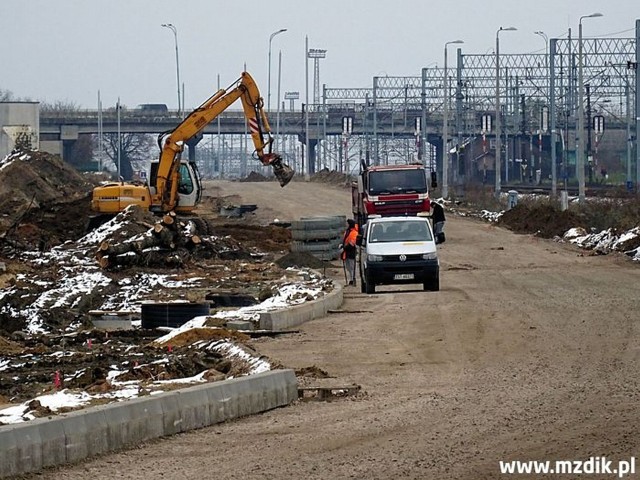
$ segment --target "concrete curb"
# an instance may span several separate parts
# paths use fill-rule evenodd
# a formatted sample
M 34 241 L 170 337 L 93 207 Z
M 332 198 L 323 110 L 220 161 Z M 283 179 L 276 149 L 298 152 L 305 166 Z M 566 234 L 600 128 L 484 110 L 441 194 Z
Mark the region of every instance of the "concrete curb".
M 318 299 L 303 303 L 287 309 L 270 312 L 264 312 L 260 313 L 259 324 L 259 329 L 277 331 L 286 330 L 310 320 L 321 317 L 326 315 L 329 310 L 336 309 L 342 305 L 343 301 L 343 287 L 334 281 L 335 288 L 329 293 Z
M 0 478 L 36 471 L 49 467 L 78 461 L 92 456 L 114 451 L 159 437 L 184 432 L 287 405 L 297 399 L 297 381 L 293 370 L 274 370 L 258 374 L 211 384 L 205 384 L 174 391 L 86 409 L 48 418 L 42 418 L 19 424 L 0 427 Z

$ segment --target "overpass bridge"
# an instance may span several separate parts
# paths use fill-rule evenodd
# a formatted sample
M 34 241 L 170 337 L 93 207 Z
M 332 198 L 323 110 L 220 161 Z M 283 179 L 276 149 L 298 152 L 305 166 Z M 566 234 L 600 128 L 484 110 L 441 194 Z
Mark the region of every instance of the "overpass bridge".
M 345 116 L 350 118 L 351 138 L 369 138 L 372 144 L 374 138 L 410 139 L 415 143 L 417 123 L 424 117 L 422 110 L 408 109 L 401 111 L 368 109 L 363 104 L 311 105 L 308 114 L 308 128 L 304 110 L 272 113 L 268 116 L 273 134 L 295 139 L 301 146 L 306 143 L 305 132 L 308 132 L 310 151 L 310 173 L 316 170 L 316 148 L 319 142 L 331 138 L 343 139 L 343 124 Z M 151 113 L 134 109 L 121 109 L 119 119 L 115 108 L 100 112 L 96 110 L 84 110 L 68 112 L 40 112 L 40 140 L 45 141 L 62 141 L 64 151 L 70 148 L 79 135 L 98 134 L 100 130 L 106 134 L 126 133 L 131 134 L 159 134 L 174 129 L 181 121 L 177 111 L 169 111 L 161 113 Z M 188 142 L 190 159 L 195 160 L 195 148 L 204 135 L 249 135 L 248 127 L 242 110 L 227 110 L 205 127 L 200 136 Z M 437 143 L 441 136 L 442 116 L 432 115 L 427 117 L 428 141 Z
M 441 171 L 443 154 L 442 139 L 443 113 L 434 108 L 426 109 L 414 104 L 375 107 L 372 103 L 357 103 L 350 102 L 309 106 L 308 130 L 304 110 L 273 113 L 269 116 L 272 132 L 282 139 L 297 143 L 298 149 L 303 149 L 306 143 L 305 131 L 309 136 L 309 173 L 313 173 L 323 167 L 345 171 L 347 165 L 357 166 L 362 159 L 372 164 L 396 162 L 388 159 L 395 155 L 405 161 L 421 160 L 435 170 Z M 63 154 L 71 148 L 80 135 L 104 133 L 157 134 L 172 130 L 182 121 L 176 111 L 153 113 L 132 109 L 121 109 L 119 121 L 115 108 L 104 111 L 86 110 L 67 112 L 41 112 L 40 117 L 40 141 L 61 141 Z M 466 113 L 461 132 L 450 134 L 454 141 L 469 147 L 463 155 L 467 162 L 489 155 L 496 136 L 482 130 L 483 116 L 491 116 L 493 112 L 483 112 Z M 201 135 L 188 142 L 189 160 L 196 161 L 196 146 L 206 134 L 223 137 L 249 135 L 243 110 L 227 110 L 206 126 Z M 551 147 L 550 133 L 518 132 L 514 127 L 510 134 L 507 130 L 507 138 L 511 138 L 513 155 L 521 145 L 534 143 L 537 150 L 541 144 L 548 158 Z M 608 138 L 625 138 L 626 123 L 622 119 L 614 117 L 607 119 Z M 289 153 L 288 163 L 299 163 L 299 172 L 304 170 L 303 163 Z M 344 118 L 350 118 L 351 133 L 347 136 L 344 132 Z M 566 143 L 570 145 L 573 138 L 572 129 L 566 128 Z M 455 162 L 460 162 L 460 153 L 456 151 Z M 520 158 L 534 155 L 520 152 Z M 451 125 L 458 124 L 455 113 Z M 457 168 L 463 176 L 464 169 Z M 543 155 L 538 151 L 538 160 Z

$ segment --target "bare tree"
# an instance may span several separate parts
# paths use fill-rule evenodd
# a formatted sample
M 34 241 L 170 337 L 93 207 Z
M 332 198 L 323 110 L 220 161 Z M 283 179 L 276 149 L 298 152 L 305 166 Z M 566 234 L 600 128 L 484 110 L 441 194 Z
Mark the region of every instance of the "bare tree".
M 69 154 L 69 157 L 65 159 L 67 161 L 79 170 L 91 170 L 94 168 L 91 164 L 95 159 L 95 148 L 93 135 L 88 134 L 78 135 L 78 139 L 74 142 Z
M 12 101 L 13 99 L 13 95 L 11 91 L 7 90 L 0 89 L 0 102 L 5 102 Z
M 140 134 L 130 134 L 126 133 L 121 135 L 120 170 L 120 176 L 127 180 L 132 180 L 134 171 L 145 170 L 149 162 L 157 153 L 157 147 L 154 148 L 155 142 L 152 135 Z M 105 149 L 105 153 L 117 167 L 118 161 L 118 134 L 108 133 L 103 135 Z
M 40 102 L 40 111 L 46 113 L 50 115 L 54 114 L 57 116 L 63 116 L 74 113 L 78 112 L 80 108 L 76 103 L 67 101 L 56 101 L 52 103 L 44 102 Z

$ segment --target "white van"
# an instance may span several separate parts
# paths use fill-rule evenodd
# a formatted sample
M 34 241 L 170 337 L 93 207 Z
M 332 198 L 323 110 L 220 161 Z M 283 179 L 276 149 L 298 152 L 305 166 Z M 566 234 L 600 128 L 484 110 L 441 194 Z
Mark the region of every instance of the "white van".
M 406 284 L 422 283 L 424 290 L 439 291 L 439 261 L 430 220 L 426 217 L 404 217 L 389 217 L 371 218 L 363 227 L 362 236 L 359 240 L 359 260 L 361 287 L 363 293 L 375 293 L 375 285 Z

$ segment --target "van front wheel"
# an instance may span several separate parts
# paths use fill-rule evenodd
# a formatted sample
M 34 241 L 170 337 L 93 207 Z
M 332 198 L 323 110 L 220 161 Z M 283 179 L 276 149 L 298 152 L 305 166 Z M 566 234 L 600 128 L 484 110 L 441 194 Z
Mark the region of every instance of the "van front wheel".
M 375 285 L 370 275 L 365 274 L 364 289 L 365 293 L 370 294 L 376 293 L 375 292 Z
M 426 291 L 438 291 L 440 290 L 439 281 L 439 276 L 437 276 L 433 278 L 428 280 L 423 283 L 423 290 Z

